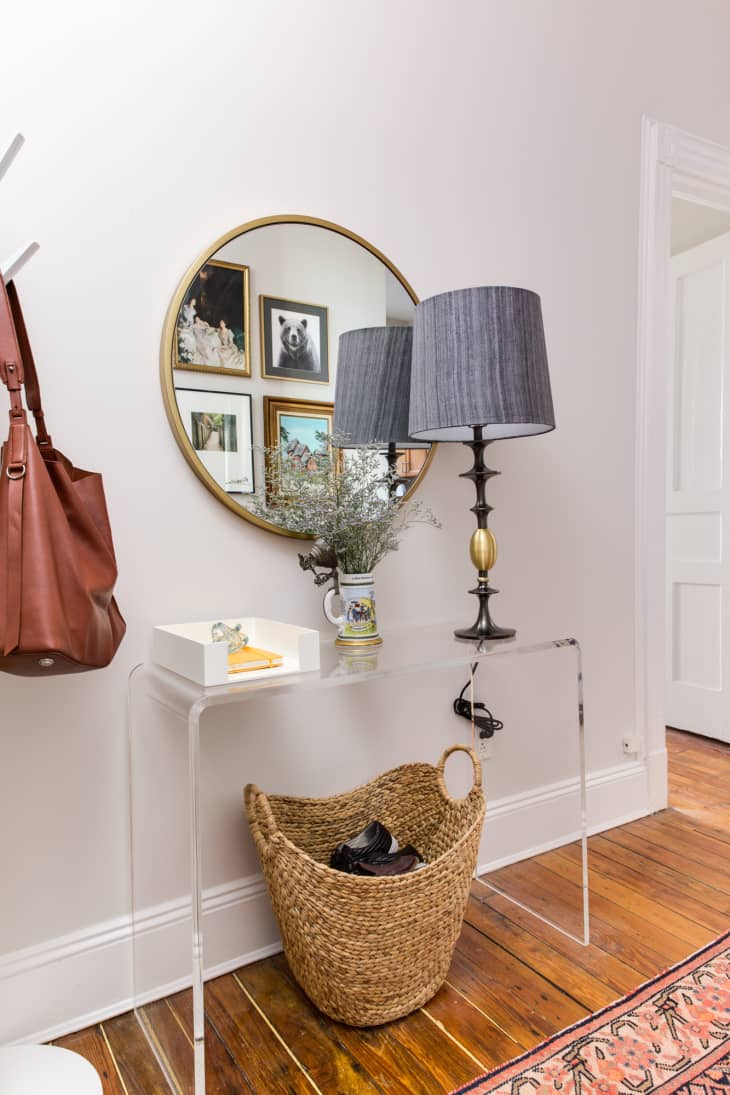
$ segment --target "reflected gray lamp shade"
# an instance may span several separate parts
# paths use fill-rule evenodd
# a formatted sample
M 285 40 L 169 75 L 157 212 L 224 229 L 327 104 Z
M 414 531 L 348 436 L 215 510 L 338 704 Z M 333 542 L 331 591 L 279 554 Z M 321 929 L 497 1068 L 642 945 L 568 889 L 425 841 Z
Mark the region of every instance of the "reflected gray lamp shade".
M 382 326 L 347 331 L 340 336 L 337 361 L 333 432 L 343 438 L 342 444 L 350 446 L 374 444 L 393 445 L 412 445 L 408 432 L 410 381 L 413 329 L 409 326 Z
M 415 309 L 409 426 L 411 437 L 436 441 L 472 441 L 475 427 L 481 427 L 484 440 L 540 434 L 555 427 L 540 299 L 536 293 L 521 288 L 489 286 L 447 292 L 422 301 Z
M 462 475 L 475 483 L 477 528 L 470 541 L 470 556 L 478 574 L 477 587 L 471 591 L 479 600 L 478 618 L 472 627 L 456 630 L 456 637 L 473 641 L 512 638 L 516 631 L 497 626 L 490 617 L 489 599 L 497 591 L 489 585 L 489 572 L 498 558 L 496 541 L 488 525 L 489 506 L 485 496 L 486 482 L 497 473 L 485 465 L 484 449 L 492 440 L 544 433 L 554 429 L 555 424 L 540 299 L 536 293 L 521 288 L 487 286 L 447 292 L 422 301 L 415 309 L 409 424 L 409 433 L 417 439 L 437 441 L 462 441 L 473 450 L 473 466 Z

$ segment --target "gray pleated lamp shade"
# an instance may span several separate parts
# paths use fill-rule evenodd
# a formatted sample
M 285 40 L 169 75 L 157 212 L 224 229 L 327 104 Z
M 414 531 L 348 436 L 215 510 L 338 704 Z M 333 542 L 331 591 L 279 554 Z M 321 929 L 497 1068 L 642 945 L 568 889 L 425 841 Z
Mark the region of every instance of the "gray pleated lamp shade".
M 550 431 L 555 425 L 540 299 L 535 292 L 518 288 L 491 285 L 448 292 L 424 300 L 415 308 L 409 425 L 411 437 L 436 441 L 467 441 L 473 439 L 473 427 L 480 426 L 485 440 L 537 434 Z
M 340 336 L 337 360 L 333 433 L 343 436 L 343 445 L 388 444 L 392 442 L 402 445 L 413 444 L 408 435 L 411 360 L 413 329 L 409 326 L 386 326 L 347 331 Z

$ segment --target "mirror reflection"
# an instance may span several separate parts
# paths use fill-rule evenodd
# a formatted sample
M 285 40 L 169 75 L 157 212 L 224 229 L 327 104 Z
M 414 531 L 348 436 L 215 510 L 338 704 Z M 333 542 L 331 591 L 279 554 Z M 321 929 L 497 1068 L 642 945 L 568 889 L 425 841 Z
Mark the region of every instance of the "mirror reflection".
M 323 451 L 323 436 L 333 433 L 339 335 L 362 328 L 411 325 L 416 297 L 398 271 L 364 241 L 335 225 L 299 218 L 275 218 L 236 230 L 189 272 L 177 292 L 168 315 L 163 350 L 162 376 L 167 412 L 180 447 L 194 471 L 221 501 L 248 519 L 279 533 L 301 535 L 271 524 L 254 511 L 265 489 L 265 453 L 274 449 L 285 464 L 316 473 Z M 383 448 L 383 467 L 396 465 L 400 494 L 408 495 L 427 468 L 431 448 L 399 437 L 395 453 Z

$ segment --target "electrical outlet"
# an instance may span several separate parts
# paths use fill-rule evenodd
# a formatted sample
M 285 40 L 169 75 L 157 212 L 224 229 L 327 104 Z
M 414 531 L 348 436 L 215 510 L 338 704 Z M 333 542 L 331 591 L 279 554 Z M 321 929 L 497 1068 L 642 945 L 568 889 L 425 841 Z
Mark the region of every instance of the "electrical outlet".
M 627 735 L 623 737 L 622 744 L 624 755 L 638 756 L 639 752 L 639 743 L 637 738 L 631 735 Z
M 481 737 L 477 732 L 476 739 L 476 750 L 478 758 L 483 761 L 492 757 L 493 737 Z

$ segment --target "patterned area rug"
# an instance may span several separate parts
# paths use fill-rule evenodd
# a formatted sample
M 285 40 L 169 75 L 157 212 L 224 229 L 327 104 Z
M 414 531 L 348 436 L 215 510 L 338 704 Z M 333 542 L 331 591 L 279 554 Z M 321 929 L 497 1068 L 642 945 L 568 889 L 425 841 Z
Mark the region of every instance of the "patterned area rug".
M 613 1004 L 545 1041 L 537 1048 L 458 1089 L 453 1095 L 573 1095 L 730 1095 L 730 931 L 715 942 Z

